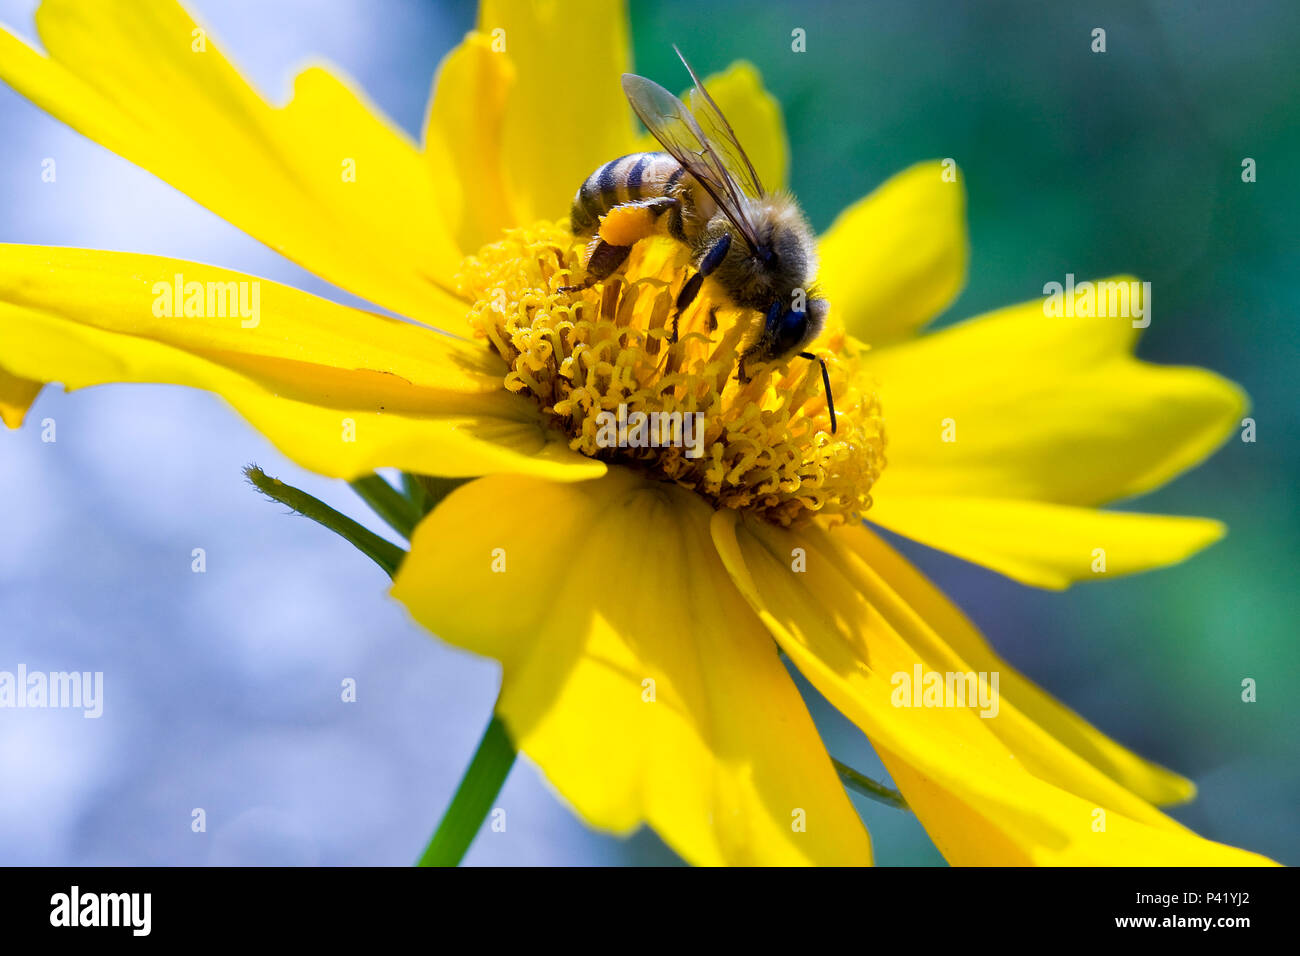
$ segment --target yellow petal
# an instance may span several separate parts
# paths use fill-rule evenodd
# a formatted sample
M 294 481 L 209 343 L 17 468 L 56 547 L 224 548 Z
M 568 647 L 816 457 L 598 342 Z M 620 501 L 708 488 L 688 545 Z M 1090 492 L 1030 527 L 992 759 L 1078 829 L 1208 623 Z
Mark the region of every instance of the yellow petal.
M 1244 414 L 1245 396 L 1233 383 L 1203 369 L 1156 366 L 1131 357 L 1136 334 L 1129 318 L 1046 318 L 1040 300 L 1011 307 L 905 343 L 867 353 L 866 368 L 876 378 L 886 420 L 889 464 L 878 489 L 878 498 L 920 495 L 1020 498 L 1076 505 L 1098 504 L 1152 490 L 1201 461 L 1223 442 Z
M 218 392 L 299 464 L 326 475 L 349 478 L 385 465 L 428 474 L 466 476 L 501 470 L 543 474 L 557 480 L 580 480 L 603 474 L 604 465 L 570 452 L 562 438 L 542 421 L 535 405 L 501 388 L 504 367 L 487 349 L 411 324 L 341 306 L 268 281 L 193 263 L 147 256 L 42 247 L 0 246 L 0 362 L 10 374 L 33 381 L 62 382 L 69 390 L 113 381 L 181 384 Z M 178 313 L 174 282 L 183 281 Z M 184 314 L 187 301 L 203 314 Z
M 703 79 L 704 86 L 732 127 L 739 142 L 753 164 L 766 191 L 784 190 L 788 184 L 789 150 L 783 115 L 779 102 L 764 86 L 758 70 L 748 61 L 736 61 L 721 73 L 709 75 Z M 663 147 L 648 133 L 639 138 L 635 149 L 645 151 L 660 151 Z M 684 90 L 680 98 L 689 103 L 689 91 Z M 670 88 L 675 84 L 666 79 L 663 84 Z
M 1016 708 L 1015 700 L 1002 694 L 996 716 L 983 718 L 979 709 L 966 706 L 906 706 L 899 675 L 913 676 L 915 672 L 964 673 L 974 670 L 843 540 L 844 533 L 813 528 L 794 533 L 765 524 L 739 521 L 735 513 L 716 512 L 712 532 L 722 559 L 743 594 L 796 665 L 823 695 L 867 734 L 908 801 L 945 857 L 954 864 L 1244 865 L 1269 863 L 1264 857 L 1201 839 L 1129 792 L 1039 728 Z M 791 548 L 806 548 L 806 572 L 791 571 Z
M 506 228 L 521 224 L 516 216 L 505 176 L 502 136 L 506 103 L 515 82 L 515 67 L 509 57 L 492 49 L 492 38 L 473 31 L 441 62 L 425 127 L 425 151 L 433 160 L 432 174 L 441 176 L 444 152 L 450 155 L 459 182 L 469 201 L 458 218 L 456 234 L 460 247 L 469 253 L 498 238 Z
M 43 386 L 41 382 L 17 377 L 0 368 L 0 419 L 10 428 L 19 428 L 28 410 Z
M 221 54 L 212 38 L 172 0 L 105 0 L 95 3 L 47 0 L 37 12 L 37 29 L 49 57 L 40 54 L 10 32 L 0 29 L 0 80 L 83 134 L 155 174 L 253 236 L 327 280 L 387 308 L 422 321 L 453 316 L 446 308 L 461 256 L 445 219 L 460 203 L 455 174 L 449 159 L 430 169 L 431 159 L 342 81 L 320 67 L 298 75 L 292 101 L 284 108 L 271 107 Z
M 240 355 L 388 374 L 415 386 L 488 394 L 499 389 L 503 365 L 481 346 L 446 336 L 420 326 L 343 306 L 271 281 L 194 262 L 155 256 L 58 247 L 0 244 L 0 302 L 112 331 L 150 338 L 190 351 L 223 352 L 230 361 Z
M 709 541 L 709 507 L 692 493 L 615 469 L 599 481 L 563 486 L 527 478 L 495 476 L 473 482 L 450 495 L 419 527 L 392 591 L 421 623 L 447 641 L 502 661 L 503 681 L 498 709 L 512 737 L 584 819 L 602 829 L 624 834 L 645 821 L 684 858 L 696 864 L 857 864 L 870 862 L 869 844 L 793 684 L 761 625 L 734 590 Z
M 1054 738 L 1144 800 L 1161 806 L 1192 800 L 1196 788 L 1191 781 L 1138 756 L 1104 735 L 1011 667 L 992 648 L 966 616 L 947 597 L 904 558 L 864 526 L 846 530 L 839 541 L 878 576 L 958 655 L 974 672 L 1000 673 L 1000 695 L 1015 704 L 1020 712 Z
M 955 166 L 946 171 L 940 161 L 920 163 L 899 174 L 844 211 L 821 239 L 819 281 L 837 319 L 851 334 L 874 347 L 907 338 L 949 305 L 964 285 L 969 255 L 965 211 L 965 185 Z
M 987 567 L 1023 583 L 1041 588 L 1062 589 L 1079 580 L 1100 580 L 1177 564 L 1221 538 L 1226 529 L 1220 522 L 1204 518 L 1106 511 L 1011 499 L 889 495 L 882 493 L 866 516 L 870 521 L 924 544 Z
M 878 673 L 912 675 L 915 664 L 922 664 L 926 672 L 999 674 L 987 708 L 970 703 L 980 713 L 978 727 L 990 731 L 1030 772 L 1063 788 L 1155 826 L 1176 828 L 1176 823 L 1048 733 L 1019 708 L 1012 687 L 1003 687 L 997 666 L 977 668 L 956 651 L 935 623 L 921 616 L 883 573 L 906 565 L 899 557 L 878 567 L 871 559 L 879 556 L 872 534 L 857 526 L 829 531 L 814 526 L 793 534 L 762 524 L 740 531 L 740 540 L 761 543 L 768 556 L 764 564 L 802 547 L 806 563 L 804 572 L 793 572 L 788 562 L 780 572 L 786 587 L 802 585 L 808 599 L 818 602 L 842 623 L 836 624 L 846 647 Z M 951 626 L 959 613 L 950 604 L 939 622 Z M 746 567 L 752 567 L 754 556 L 747 554 Z M 935 592 L 931 606 L 944 600 Z
M 630 55 L 625 4 L 619 0 L 571 0 L 561 3 L 520 0 L 482 0 L 477 30 L 499 45 L 515 66 L 518 80 L 507 95 L 502 139 L 506 179 L 519 220 L 556 219 L 567 215 L 575 191 L 598 165 L 630 151 L 634 138 L 631 114 L 619 78 L 629 67 Z

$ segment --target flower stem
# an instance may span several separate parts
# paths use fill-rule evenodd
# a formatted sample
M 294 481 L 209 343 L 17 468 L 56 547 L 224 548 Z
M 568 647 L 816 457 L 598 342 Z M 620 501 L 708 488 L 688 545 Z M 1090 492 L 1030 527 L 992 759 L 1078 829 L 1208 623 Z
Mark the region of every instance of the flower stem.
M 396 545 L 380 537 L 355 521 L 336 511 L 308 493 L 268 476 L 258 467 L 250 465 L 244 472 L 250 483 L 266 496 L 287 506 L 296 512 L 331 530 L 351 543 L 378 564 L 390 577 L 394 576 L 406 552 Z
M 375 473 L 350 481 L 351 486 L 357 493 L 390 527 L 409 540 L 415 526 L 423 515 L 408 497 L 397 490 L 384 478 Z
M 432 504 L 429 500 L 424 485 L 417 475 L 407 472 L 402 472 L 402 487 L 404 495 L 417 515 L 422 518 L 432 508 Z
M 850 789 L 862 795 L 897 809 L 909 809 L 902 794 L 868 777 L 851 767 L 832 757 L 832 762 L 843 783 Z
M 513 765 L 517 755 L 500 718 L 495 715 L 490 722 L 447 810 L 417 865 L 423 867 L 458 865 L 478 832 Z
M 413 476 L 414 484 L 418 485 L 423 495 L 423 502 L 426 513 L 434 508 L 449 494 L 470 480 L 465 478 L 452 478 L 423 475 Z M 408 493 L 413 496 L 417 493 L 408 487 Z

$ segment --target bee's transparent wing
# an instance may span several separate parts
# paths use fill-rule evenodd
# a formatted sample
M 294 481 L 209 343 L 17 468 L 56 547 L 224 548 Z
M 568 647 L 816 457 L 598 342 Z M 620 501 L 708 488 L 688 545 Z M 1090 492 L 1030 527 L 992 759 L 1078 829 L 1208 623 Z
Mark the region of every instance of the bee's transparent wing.
M 675 44 L 674 49 L 691 76 L 694 86 L 690 96 L 690 107 L 693 115 L 711 145 L 721 158 L 733 180 L 738 183 L 746 196 L 757 199 L 765 193 L 757 172 L 737 138 L 733 128 L 709 93 L 698 75 Z
M 745 212 L 744 194 L 741 187 L 690 110 L 681 100 L 657 83 L 635 74 L 624 74 L 622 80 L 624 91 L 632 107 L 645 126 L 658 141 L 712 197 L 719 207 L 737 227 L 752 249 L 757 250 L 758 243 L 755 231 Z

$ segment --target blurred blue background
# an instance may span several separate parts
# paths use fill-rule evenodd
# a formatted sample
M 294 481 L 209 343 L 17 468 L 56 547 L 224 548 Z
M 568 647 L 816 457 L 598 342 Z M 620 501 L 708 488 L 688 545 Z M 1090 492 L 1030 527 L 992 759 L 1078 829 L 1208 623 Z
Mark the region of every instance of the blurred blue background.
M 1085 10 L 1033 3 L 751 3 L 632 3 L 637 71 L 681 86 L 670 43 L 682 41 L 703 72 L 749 58 L 785 107 L 792 148 L 792 184 L 819 230 L 844 206 L 917 159 L 954 156 L 966 174 L 973 255 L 969 286 L 942 323 L 1038 295 L 1047 280 L 1130 271 L 1152 282 L 1157 310 L 1139 353 L 1154 362 L 1204 364 L 1242 383 L 1252 396 L 1259 441 L 1231 441 L 1206 465 L 1137 503 L 1142 510 L 1214 515 L 1231 525 L 1229 538 L 1182 567 L 1052 594 L 1034 591 L 914 545 L 901 547 L 958 600 L 1010 661 L 1122 742 L 1196 779 L 1201 797 L 1173 814 L 1206 836 L 1300 864 L 1300 706 L 1296 706 L 1300 441 L 1295 385 L 1300 356 L 1297 266 L 1300 4 L 1093 3 Z M 0 862 L 12 864 L 410 864 L 424 845 L 478 740 L 496 692 L 497 666 L 438 644 L 386 597 L 384 575 L 342 541 L 255 495 L 239 472 L 250 460 L 360 519 L 368 515 L 347 487 L 297 470 L 214 397 L 174 388 L 134 386 L 43 393 L 28 420 L 56 419 L 58 442 L 44 445 L 36 426 L 0 438 L 0 669 L 104 671 L 105 716 L 91 721 L 74 711 L 0 711 Z M 351 301 L 140 170 L 82 139 L 5 88 L 0 93 L 0 241 L 95 247 L 192 258 L 275 279 L 343 301 Z M 190 0 L 225 52 L 271 98 L 281 102 L 303 61 L 319 56 L 340 66 L 401 126 L 417 135 L 436 63 L 474 22 L 473 4 L 396 0 Z M 522 761 L 498 802 L 509 813 L 506 833 L 481 833 L 467 860 L 479 864 L 673 863 L 677 858 L 648 832 L 623 841 L 587 832 Z M 857 799 L 883 864 L 943 862 L 910 815 Z M 802 684 L 833 753 L 883 778 L 865 740 Z M 0 0 L 0 21 L 30 36 L 34 0 Z M 1258 703 L 1240 702 L 1243 677 L 1259 681 Z M 340 680 L 356 678 L 358 702 L 340 703 Z M 1090 52 L 1092 28 L 1107 29 L 1107 53 Z M 808 53 L 791 54 L 790 31 L 805 29 Z M 43 158 L 58 160 L 57 183 L 40 182 Z M 1241 158 L 1257 160 L 1258 182 L 1241 182 Z M 207 549 L 207 573 L 190 572 L 194 547 Z M 193 808 L 207 811 L 207 833 L 190 832 Z

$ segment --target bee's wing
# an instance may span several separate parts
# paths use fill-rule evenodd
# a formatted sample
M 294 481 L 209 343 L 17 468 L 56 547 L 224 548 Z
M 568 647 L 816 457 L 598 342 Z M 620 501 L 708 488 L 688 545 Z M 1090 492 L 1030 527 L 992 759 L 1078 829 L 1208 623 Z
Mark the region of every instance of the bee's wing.
M 764 191 L 759 176 L 748 156 L 736 137 L 734 130 L 695 72 L 678 47 L 674 45 L 674 49 L 692 78 L 694 88 L 690 95 L 690 106 L 694 117 L 715 150 L 721 157 L 733 179 L 740 185 L 744 194 L 752 198 L 762 197 Z
M 624 74 L 622 80 L 624 91 L 635 112 L 654 137 L 712 197 L 719 207 L 738 228 L 752 249 L 757 250 L 758 242 L 754 229 L 745 212 L 744 194 L 741 187 L 688 107 L 679 99 L 657 83 L 635 74 Z

